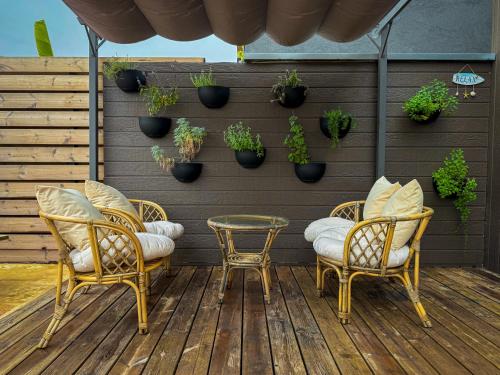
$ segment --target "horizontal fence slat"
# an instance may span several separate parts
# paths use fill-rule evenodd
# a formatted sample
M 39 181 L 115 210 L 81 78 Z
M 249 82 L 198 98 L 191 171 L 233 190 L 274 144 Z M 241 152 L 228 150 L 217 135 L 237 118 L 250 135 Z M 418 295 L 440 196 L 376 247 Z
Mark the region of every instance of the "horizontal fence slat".
M 32 92 L 45 91 L 51 92 L 56 91 L 66 91 L 70 92 L 75 91 L 79 91 L 88 92 L 89 84 L 89 78 L 85 75 L 2 75 L 0 71 L 0 89 L 3 91 L 28 91 Z M 103 83 L 102 76 L 99 76 L 98 83 L 99 91 L 102 91 Z
M 84 180 L 89 178 L 89 166 L 85 164 L 73 165 L 0 165 L 0 175 L 2 180 L 46 180 L 67 181 Z M 104 172 L 104 165 L 99 165 L 99 172 L 102 176 Z
M 88 163 L 89 159 L 89 148 L 85 146 L 78 147 L 72 146 L 48 146 L 46 147 L 0 147 L 0 161 L 12 163 L 35 163 L 39 164 L 46 163 Z M 103 161 L 103 147 L 100 147 L 99 156 L 100 163 Z
M 38 217 L 0 217 L 0 233 L 48 233 L 49 231 L 46 225 L 43 220 Z
M 32 129 L 28 131 L 24 129 L 12 129 L 0 128 L 0 145 L 88 145 L 89 135 L 88 129 Z M 103 144 L 102 130 L 99 131 L 100 136 L 99 143 Z
M 89 116 L 87 111 L 0 111 L 0 126 L 11 127 L 22 127 L 26 128 L 49 127 L 88 128 L 89 124 Z M 102 127 L 103 119 L 103 115 L 102 111 L 99 111 L 99 126 Z
M 0 109 L 88 109 L 89 105 L 89 97 L 88 93 L 4 93 L 0 92 Z M 102 109 L 102 96 L 100 93 L 99 98 L 99 109 Z
M 48 185 L 55 186 L 63 188 L 69 188 L 79 190 L 84 192 L 84 183 L 74 183 L 70 182 L 62 183 L 56 183 L 52 181 L 39 181 L 35 182 L 0 182 L 0 199 L 9 198 L 35 198 L 35 189 L 36 185 Z

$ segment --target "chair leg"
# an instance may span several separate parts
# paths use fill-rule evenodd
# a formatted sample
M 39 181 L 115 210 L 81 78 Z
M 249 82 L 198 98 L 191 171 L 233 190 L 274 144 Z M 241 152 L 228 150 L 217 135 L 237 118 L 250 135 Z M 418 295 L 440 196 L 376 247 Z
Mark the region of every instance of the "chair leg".
M 165 257 L 163 263 L 163 268 L 165 272 L 166 276 L 169 276 L 170 272 L 171 260 L 170 254 L 169 256 Z
M 133 288 L 136 294 L 138 314 L 138 328 L 139 334 L 148 334 L 147 305 L 147 298 L 146 275 L 139 275 L 138 280 L 138 285 L 133 284 L 135 283 L 130 282 L 130 284 Z
M 408 294 L 410 300 L 413 304 L 415 309 L 425 328 L 431 328 L 432 324 L 420 300 L 418 292 L 412 285 L 410 277 L 408 271 L 404 270 L 403 273 L 403 282 Z
M 322 297 L 323 296 L 323 292 L 322 269 L 319 257 L 317 257 L 316 276 L 316 281 L 317 295 L 318 297 Z
M 338 315 L 339 321 L 343 324 L 348 324 L 350 318 L 349 314 L 350 308 L 350 301 L 349 272 L 343 269 L 342 276 L 339 280 L 339 311 Z
M 56 303 L 53 316 L 49 324 L 38 345 L 38 348 L 46 348 L 49 342 L 53 336 L 56 332 L 73 298 L 78 286 L 75 287 L 74 282 L 70 281 L 64 299 L 64 303 L 63 305 Z
M 234 268 L 232 271 L 231 268 L 228 272 L 227 279 L 226 287 L 227 289 L 231 289 L 234 276 Z
M 146 290 L 145 292 L 147 296 L 150 296 L 151 294 L 151 277 L 150 272 L 146 272 L 145 275 L 145 282 Z
M 229 266 L 225 265 L 223 267 L 223 275 L 219 289 L 219 294 L 218 296 L 220 305 L 223 301 L 224 294 L 227 284 L 227 279 L 229 270 Z

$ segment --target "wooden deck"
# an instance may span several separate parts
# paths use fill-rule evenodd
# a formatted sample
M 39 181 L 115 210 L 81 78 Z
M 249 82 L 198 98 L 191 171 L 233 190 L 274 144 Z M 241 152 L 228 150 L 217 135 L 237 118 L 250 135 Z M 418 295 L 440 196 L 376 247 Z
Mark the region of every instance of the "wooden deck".
M 221 274 L 220 267 L 184 267 L 174 269 L 170 277 L 157 273 L 150 301 L 150 334 L 142 336 L 137 334 L 134 295 L 125 287 L 94 287 L 87 294 L 79 295 L 71 306 L 62 326 L 45 350 L 32 350 L 47 326 L 53 307 L 53 292 L 42 296 L 0 320 L 0 373 L 4 373 L 9 365 L 19 363 L 10 373 L 17 374 L 102 374 L 106 373 L 183 374 L 305 374 L 405 374 L 500 374 L 500 303 L 499 276 L 479 270 L 429 268 L 422 273 L 422 300 L 432 320 L 433 328 L 423 329 L 401 286 L 382 280 L 362 279 L 354 285 L 352 323 L 343 327 L 337 320 L 336 280 L 328 279 L 329 293 L 322 300 L 316 296 L 313 268 L 278 266 L 272 272 L 273 286 L 270 305 L 264 305 L 261 286 L 256 274 L 251 271 L 236 273 L 232 288 L 226 292 L 224 305 L 217 304 L 217 291 Z

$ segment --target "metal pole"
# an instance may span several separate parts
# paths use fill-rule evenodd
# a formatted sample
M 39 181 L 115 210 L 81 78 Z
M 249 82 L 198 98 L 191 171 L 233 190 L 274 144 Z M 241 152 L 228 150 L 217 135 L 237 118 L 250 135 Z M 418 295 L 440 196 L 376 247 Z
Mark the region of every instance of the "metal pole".
M 88 30 L 89 44 L 89 180 L 98 180 L 99 178 L 98 162 L 99 158 L 98 127 L 98 51 L 99 47 L 98 40 L 98 36 L 94 31 L 89 28 Z
M 381 42 L 379 46 L 378 67 L 378 73 L 377 118 L 377 132 L 376 155 L 376 175 L 377 179 L 385 174 L 386 148 L 386 131 L 387 109 L 387 74 L 388 70 L 387 59 L 387 40 L 391 29 L 392 21 L 381 30 Z

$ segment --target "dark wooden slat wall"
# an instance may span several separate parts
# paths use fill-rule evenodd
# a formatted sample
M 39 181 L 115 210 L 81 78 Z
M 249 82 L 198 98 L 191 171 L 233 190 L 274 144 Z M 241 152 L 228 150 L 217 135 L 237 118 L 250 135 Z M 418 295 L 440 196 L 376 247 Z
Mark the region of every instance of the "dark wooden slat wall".
M 290 227 L 277 238 L 272 253 L 272 261 L 290 263 L 313 262 L 314 255 L 311 245 L 303 239 L 303 230 L 310 221 L 327 216 L 333 206 L 348 200 L 365 198 L 375 178 L 376 86 L 376 64 L 369 62 L 340 62 L 334 63 L 272 64 L 233 64 L 145 63 L 140 67 L 163 86 L 179 86 L 181 98 L 178 104 L 168 109 L 164 114 L 173 118 L 187 117 L 193 125 L 206 127 L 209 135 L 197 160 L 204 163 L 202 176 L 192 184 L 180 184 L 172 176 L 161 171 L 151 159 L 150 147 L 157 143 L 173 154 L 172 133 L 159 140 L 147 138 L 138 127 L 137 116 L 146 114 L 146 109 L 139 95 L 122 93 L 111 81 L 105 81 L 104 104 L 106 182 L 130 196 L 158 201 L 166 208 L 172 220 L 181 222 L 186 227 L 186 235 L 176 244 L 175 263 L 212 263 L 220 261 L 215 238 L 206 225 L 206 218 L 215 215 L 229 213 L 256 213 L 282 215 L 291 219 Z M 463 67 L 461 63 L 427 62 L 403 62 L 389 65 L 387 155 L 386 176 L 404 183 L 416 176 L 425 190 L 425 203 L 437 210 L 423 245 L 423 262 L 430 264 L 450 264 L 479 265 L 483 262 L 490 92 L 489 83 L 491 63 L 473 64 L 474 70 L 486 78 L 486 83 L 477 88 L 478 97 L 461 104 L 453 116 L 441 119 L 430 127 L 417 127 L 406 118 L 401 109 L 402 102 L 416 91 L 419 86 L 437 78 L 450 82 L 452 73 Z M 471 166 L 471 174 L 479 180 L 479 198 L 474 206 L 467 237 L 458 229 L 457 215 L 451 203 L 440 199 L 433 193 L 429 176 L 452 147 L 462 147 Z M 292 165 L 286 161 L 287 150 L 281 143 L 288 130 L 288 116 L 293 113 L 299 116 L 305 128 L 307 142 L 314 160 L 328 162 L 325 178 L 315 184 L 305 184 L 296 179 Z M 266 162 L 257 170 L 245 170 L 237 164 L 231 151 L 224 146 L 222 132 L 228 125 L 241 119 L 261 135 L 267 150 Z M 282 71 L 296 67 L 310 90 L 305 104 L 294 111 L 269 102 L 271 86 Z M 219 84 L 231 87 L 230 101 L 223 109 L 206 109 L 199 101 L 188 75 L 212 67 Z M 359 122 L 336 150 L 331 150 L 327 139 L 320 133 L 318 119 L 324 110 L 339 106 L 351 112 Z M 237 243 L 242 248 L 260 247 L 264 240 L 255 236 L 241 236 Z

